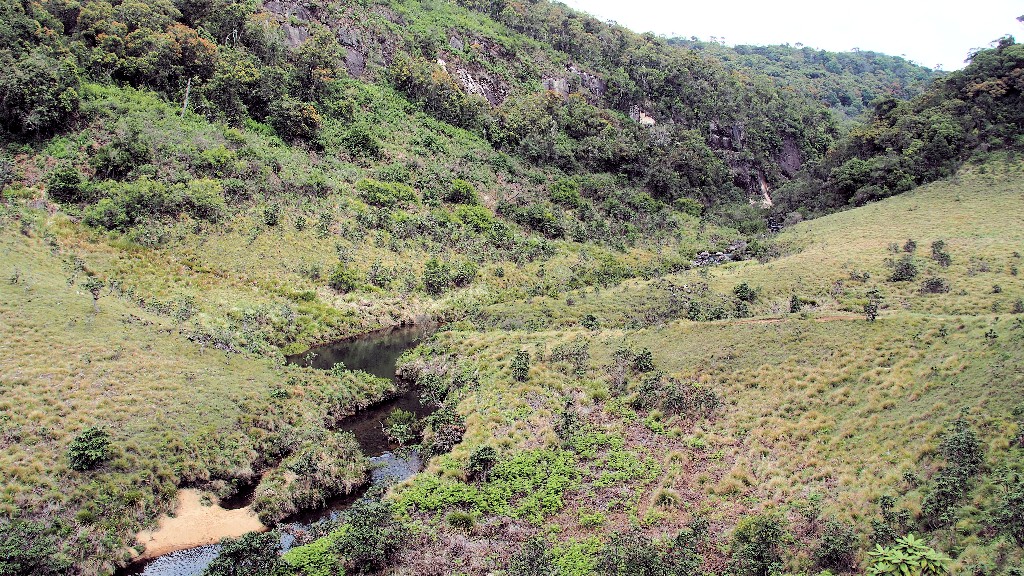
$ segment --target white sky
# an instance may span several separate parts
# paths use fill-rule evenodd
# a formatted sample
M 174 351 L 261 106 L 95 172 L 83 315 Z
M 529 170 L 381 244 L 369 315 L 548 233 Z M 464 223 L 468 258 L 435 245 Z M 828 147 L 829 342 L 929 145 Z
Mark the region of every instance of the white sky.
M 612 20 L 635 31 L 708 40 L 713 36 L 728 44 L 802 44 L 832 51 L 847 51 L 855 47 L 904 57 L 932 69 L 940 63 L 943 70 L 960 69 L 971 49 L 985 47 L 1003 35 L 1012 34 L 1019 40 L 1024 36 L 1024 26 L 1015 19 L 1024 13 L 1024 0 L 859 0 L 853 3 L 822 0 L 704 0 L 693 1 L 649 0 L 561 0 L 570 6 L 589 13 L 602 20 Z

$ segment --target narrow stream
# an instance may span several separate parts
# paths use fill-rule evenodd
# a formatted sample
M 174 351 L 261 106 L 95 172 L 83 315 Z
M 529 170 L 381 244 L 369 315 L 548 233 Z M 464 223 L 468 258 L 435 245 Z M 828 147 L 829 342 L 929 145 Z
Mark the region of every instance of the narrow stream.
M 313 349 L 287 359 L 288 363 L 328 370 L 340 362 L 348 369 L 365 371 L 379 377 L 396 379 L 396 362 L 403 352 L 414 347 L 433 330 L 434 326 L 411 326 L 376 332 Z M 409 390 L 393 399 L 370 407 L 344 420 L 338 429 L 352 432 L 356 437 L 364 454 L 370 459 L 372 465 L 370 486 L 406 479 L 419 471 L 422 465 L 419 455 L 414 449 L 399 449 L 387 441 L 381 423 L 395 408 L 407 410 L 422 418 L 434 410 L 420 403 L 418 391 Z M 199 576 L 219 553 L 220 545 L 216 544 L 173 552 L 143 563 L 134 564 L 117 573 L 122 576 Z M 296 536 L 314 529 L 317 523 L 334 520 L 363 493 L 331 499 L 324 508 L 303 512 L 283 522 L 276 528 L 282 532 L 282 545 L 284 549 L 290 548 L 296 540 Z M 246 504 L 243 497 L 234 499 L 235 508 Z

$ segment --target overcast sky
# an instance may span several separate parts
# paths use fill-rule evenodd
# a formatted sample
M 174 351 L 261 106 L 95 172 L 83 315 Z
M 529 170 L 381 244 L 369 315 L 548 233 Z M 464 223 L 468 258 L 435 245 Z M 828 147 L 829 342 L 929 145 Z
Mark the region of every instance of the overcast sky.
M 972 49 L 988 46 L 990 42 L 1006 34 L 1024 38 L 1024 27 L 1015 19 L 1024 13 L 1024 0 L 862 0 L 846 3 L 817 0 L 709 0 L 692 1 L 652 0 L 562 0 L 569 6 L 585 11 L 603 20 L 613 20 L 637 32 L 649 31 L 668 36 L 695 37 L 705 41 L 715 37 L 729 44 L 802 44 L 832 51 L 847 51 L 855 47 L 905 57 L 927 67 L 939 65 L 946 71 L 964 67 L 964 60 Z

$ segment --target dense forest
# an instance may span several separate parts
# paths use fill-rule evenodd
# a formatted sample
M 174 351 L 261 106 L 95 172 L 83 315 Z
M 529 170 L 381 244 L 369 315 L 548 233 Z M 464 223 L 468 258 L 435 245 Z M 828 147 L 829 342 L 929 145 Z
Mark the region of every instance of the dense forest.
M 1020 157 L 1024 143 L 1024 47 L 1008 36 L 973 54 L 962 71 L 937 72 L 897 57 L 866 51 L 836 53 L 799 46 L 736 46 L 638 33 L 547 0 L 0 0 L 0 425 L 0 575 L 112 574 L 146 551 L 145 531 L 168 519 L 183 490 L 211 510 L 249 490 L 248 514 L 265 533 L 225 540 L 204 575 L 308 576 L 365 573 L 557 575 L 710 574 L 741 576 L 921 573 L 1019 576 L 1022 572 L 1024 409 L 1021 394 Z M 361 493 L 375 469 L 343 421 L 410 388 L 419 392 L 429 417 L 395 409 L 381 425 L 396 452 L 414 447 L 424 468 L 401 484 Z M 293 361 L 318 345 L 408 324 L 440 328 L 399 360 L 396 380 L 336 364 L 325 370 Z M 356 502 L 343 514 L 308 531 L 288 532 L 288 519 L 343 496 Z

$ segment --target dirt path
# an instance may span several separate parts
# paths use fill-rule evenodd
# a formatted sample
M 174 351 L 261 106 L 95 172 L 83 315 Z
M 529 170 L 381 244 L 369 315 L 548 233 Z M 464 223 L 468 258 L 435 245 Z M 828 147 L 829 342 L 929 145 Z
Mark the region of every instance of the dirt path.
M 174 516 L 164 516 L 159 519 L 157 529 L 140 532 L 137 536 L 138 543 L 145 545 L 145 549 L 138 559 L 143 560 L 153 558 L 176 551 L 216 543 L 226 537 L 237 537 L 252 531 L 262 532 L 268 530 L 248 507 L 228 510 L 214 504 L 204 506 L 201 501 L 201 492 L 193 489 L 183 489 L 178 491 L 178 501 Z

